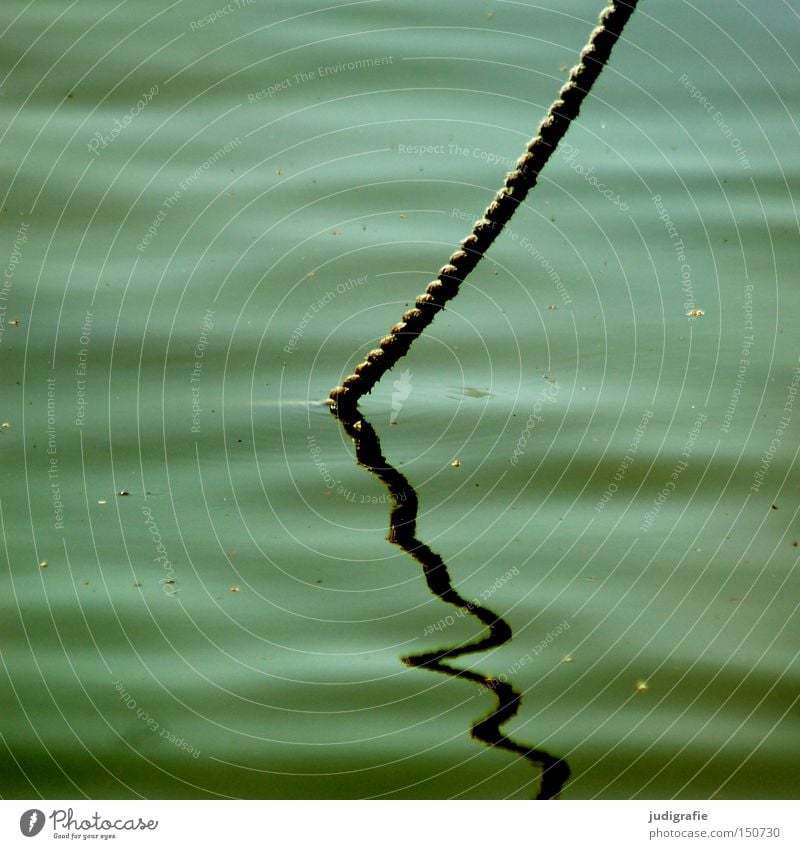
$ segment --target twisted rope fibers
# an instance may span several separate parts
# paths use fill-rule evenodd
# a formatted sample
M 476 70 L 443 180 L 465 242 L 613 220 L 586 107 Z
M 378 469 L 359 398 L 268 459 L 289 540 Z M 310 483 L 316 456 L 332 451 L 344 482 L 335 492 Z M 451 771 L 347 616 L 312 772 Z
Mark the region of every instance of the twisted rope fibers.
M 507 174 L 504 184 L 473 229 L 439 271 L 437 277 L 415 301 L 415 307 L 403 314 L 401 321 L 393 326 L 390 331 L 345 380 L 330 392 L 331 410 L 339 417 L 352 415 L 361 397 L 371 391 L 384 374 L 394 366 L 408 351 L 414 340 L 422 333 L 448 301 L 457 295 L 461 283 L 477 265 L 537 181 L 540 173 L 580 110 L 580 106 L 607 62 L 612 50 L 639 0 L 613 1 L 600 15 L 599 24 L 593 31 L 587 44 L 581 52 L 578 64 L 571 69 L 570 75 L 520 158 L 514 171 Z

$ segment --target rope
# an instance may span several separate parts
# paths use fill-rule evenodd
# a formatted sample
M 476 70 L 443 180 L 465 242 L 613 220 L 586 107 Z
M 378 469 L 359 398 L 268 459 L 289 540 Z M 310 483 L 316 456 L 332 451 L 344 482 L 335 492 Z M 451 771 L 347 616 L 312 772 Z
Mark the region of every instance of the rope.
M 361 397 L 371 391 L 383 375 L 407 353 L 412 343 L 427 327 L 446 303 L 457 295 L 461 283 L 477 265 L 537 181 L 538 176 L 577 115 L 583 101 L 605 65 L 625 25 L 635 9 L 637 0 L 614 1 L 603 10 L 586 46 L 581 51 L 579 63 L 571 69 L 569 78 L 538 128 L 537 134 L 528 144 L 514 171 L 508 174 L 504 184 L 473 229 L 439 271 L 437 277 L 416 300 L 414 305 L 367 356 L 342 383 L 331 391 L 330 397 L 333 412 L 338 415 L 354 410 Z

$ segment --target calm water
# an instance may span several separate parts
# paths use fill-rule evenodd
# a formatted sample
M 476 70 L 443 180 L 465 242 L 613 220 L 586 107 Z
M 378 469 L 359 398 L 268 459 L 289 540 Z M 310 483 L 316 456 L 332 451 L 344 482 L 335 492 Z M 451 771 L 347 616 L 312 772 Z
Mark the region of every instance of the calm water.
M 471 739 L 470 729 L 494 704 L 484 686 L 406 665 L 400 659 L 481 638 L 479 624 L 430 594 L 418 564 L 387 540 L 390 494 L 355 458 L 353 443 L 320 401 L 396 321 L 471 227 L 534 130 L 588 36 L 599 9 L 595 3 L 187 3 L 10 2 L 0 12 L 4 167 L 2 225 L 3 486 L 0 498 L 4 556 L 0 649 L 0 791 L 4 797 L 531 797 L 539 775 L 529 762 Z M 572 773 L 563 798 L 798 797 L 798 471 L 800 347 L 796 323 L 798 141 L 800 5 L 793 1 L 754 9 L 717 2 L 642 4 L 557 157 L 457 299 L 362 405 L 389 461 L 408 478 L 420 501 L 417 536 L 445 559 L 456 591 L 491 608 L 513 628 L 511 642 L 454 660 L 452 665 L 512 683 L 524 699 L 505 731 L 516 741 L 566 759 Z

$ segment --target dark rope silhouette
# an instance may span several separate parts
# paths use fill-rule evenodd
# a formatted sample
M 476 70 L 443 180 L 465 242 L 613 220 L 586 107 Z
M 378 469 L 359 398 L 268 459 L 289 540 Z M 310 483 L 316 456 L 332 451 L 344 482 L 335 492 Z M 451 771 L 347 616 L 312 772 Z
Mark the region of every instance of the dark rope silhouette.
M 620 2 L 613 0 L 611 5 L 604 9 L 587 45 L 582 50 L 578 64 L 571 69 L 570 76 L 517 163 L 516 169 L 507 175 L 505 183 L 474 228 L 439 271 L 437 277 L 416 300 L 414 305 L 380 342 L 380 347 L 372 350 L 345 380 L 330 392 L 333 410 L 354 410 L 360 398 L 371 391 L 382 376 L 406 354 L 414 340 L 421 334 L 447 302 L 455 297 L 462 282 L 477 265 L 537 181 L 539 174 L 579 112 L 581 104 L 608 60 L 612 50 L 638 1 Z
M 412 556 L 422 567 L 428 587 L 438 598 L 474 617 L 488 629 L 488 633 L 476 642 L 403 658 L 406 664 L 470 681 L 484 687 L 496 698 L 496 706 L 487 715 L 472 726 L 472 736 L 489 746 L 510 751 L 526 759 L 542 771 L 537 799 L 553 799 L 559 795 L 571 772 L 566 762 L 544 751 L 517 743 L 502 733 L 501 726 L 518 712 L 521 696 L 509 683 L 476 672 L 451 666 L 445 662 L 460 656 L 481 652 L 503 645 L 511 639 L 512 631 L 507 622 L 489 609 L 465 599 L 453 588 L 448 570 L 442 558 L 416 537 L 417 495 L 409 481 L 384 458 L 376 431 L 360 414 L 339 418 L 355 446 L 357 461 L 380 479 L 387 488 L 392 499 L 389 540 Z
M 542 771 L 538 799 L 551 799 L 558 796 L 571 772 L 565 761 L 544 751 L 517 743 L 502 733 L 501 727 L 519 710 L 520 696 L 510 684 L 472 670 L 462 670 L 447 663 L 454 658 L 499 646 L 511 640 L 512 632 L 507 622 L 487 608 L 467 601 L 454 589 L 444 560 L 416 537 L 417 496 L 409 481 L 384 459 L 376 432 L 357 410 L 358 402 L 400 359 L 448 301 L 455 297 L 468 274 L 474 269 L 535 184 L 540 173 L 581 108 L 581 104 L 604 67 L 624 27 L 636 7 L 637 0 L 613 1 L 604 11 L 577 63 L 523 154 L 488 208 L 437 276 L 402 319 L 342 384 L 330 392 L 330 406 L 355 444 L 357 461 L 384 482 L 392 498 L 389 539 L 413 557 L 422 567 L 428 588 L 444 602 L 463 610 L 481 622 L 489 632 L 476 642 L 403 658 L 406 664 L 475 682 L 495 695 L 496 708 L 472 726 L 472 736 L 489 746 L 505 749 L 529 760 Z

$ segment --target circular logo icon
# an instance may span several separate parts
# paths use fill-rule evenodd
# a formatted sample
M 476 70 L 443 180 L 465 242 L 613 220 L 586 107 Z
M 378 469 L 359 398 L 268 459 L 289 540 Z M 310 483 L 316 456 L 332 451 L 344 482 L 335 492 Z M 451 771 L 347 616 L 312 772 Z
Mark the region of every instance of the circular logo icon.
M 20 829 L 23 835 L 30 837 L 37 836 L 44 826 L 45 822 L 45 815 L 40 809 L 30 809 L 23 813 L 20 818 Z

